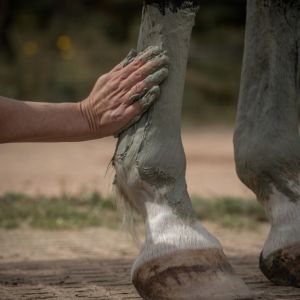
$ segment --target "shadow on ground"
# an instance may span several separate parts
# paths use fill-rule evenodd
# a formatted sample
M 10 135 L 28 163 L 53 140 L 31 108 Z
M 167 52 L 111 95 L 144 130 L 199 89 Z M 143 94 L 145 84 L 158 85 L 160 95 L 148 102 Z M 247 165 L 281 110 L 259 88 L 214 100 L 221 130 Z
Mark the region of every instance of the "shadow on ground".
M 130 281 L 130 271 L 132 260 L 121 259 L 107 260 L 83 258 L 82 259 L 62 260 L 25 261 L 15 262 L 6 262 L 0 263 L 0 299 L 74 299 L 78 298 L 85 299 L 108 299 L 112 300 L 119 299 L 140 299 Z M 255 296 L 255 300 L 262 299 L 267 300 L 300 299 L 300 289 L 285 287 L 279 287 L 275 286 L 266 280 L 258 269 L 256 256 L 246 256 L 240 257 L 234 256 L 229 258 L 238 273 L 244 279 Z

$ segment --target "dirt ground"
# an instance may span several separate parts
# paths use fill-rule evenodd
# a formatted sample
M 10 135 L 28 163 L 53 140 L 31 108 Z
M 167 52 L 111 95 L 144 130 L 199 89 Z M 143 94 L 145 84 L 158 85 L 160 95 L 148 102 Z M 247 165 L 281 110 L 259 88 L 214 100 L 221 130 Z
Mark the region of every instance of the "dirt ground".
M 136 247 L 128 235 L 124 232 L 111 230 L 103 228 L 96 228 L 77 231 L 46 231 L 23 229 L 8 231 L 0 231 L 0 300 L 6 300 L 59 299 L 63 300 L 70 299 L 95 299 L 128 300 L 141 299 L 136 292 L 130 281 L 130 271 L 131 265 L 138 252 Z M 254 295 L 255 300 L 300 300 L 300 289 L 274 286 L 263 277 L 258 268 L 258 256 L 268 229 L 266 225 L 261 226 L 254 231 L 232 231 L 224 229 L 210 223 L 203 223 L 207 228 L 220 239 L 229 258 L 237 272 L 245 281 Z
M 130 271 L 131 265 L 139 250 L 124 231 L 101 228 L 95 228 L 76 231 L 47 231 L 27 229 L 0 230 L 0 300 L 21 299 L 78 299 L 140 299 L 130 281 Z M 0 145 L 0 194 L 10 191 L 34 194 L 58 195 L 62 193 L 74 193 L 97 190 L 105 195 L 109 194 L 113 173 L 110 169 L 105 176 L 107 166 L 114 150 L 115 140 L 109 138 L 98 141 L 68 144 L 22 144 Z M 215 128 L 184 132 L 183 139 L 188 162 L 187 179 L 190 194 L 210 196 L 236 196 L 249 197 L 253 195 L 238 181 L 234 170 L 231 129 Z M 256 230 L 246 231 L 228 230 L 211 223 L 203 223 L 207 228 L 220 239 L 229 258 L 238 273 L 246 282 L 257 300 L 292 300 L 300 299 L 300 289 L 274 286 L 263 277 L 258 268 L 258 256 L 268 231 L 268 225 L 260 225 Z
M 0 145 L 0 194 L 11 191 L 33 194 L 40 193 L 50 195 L 58 195 L 62 193 L 75 193 L 94 190 L 106 195 L 111 192 L 111 183 L 113 179 L 113 172 L 112 168 L 107 168 L 114 151 L 116 140 L 112 138 L 106 138 L 101 140 L 81 143 L 37 144 L 14 144 Z M 215 127 L 196 130 L 183 131 L 183 142 L 187 158 L 187 181 L 190 194 L 194 194 L 206 196 L 239 196 L 248 197 L 253 195 L 238 179 L 235 173 L 233 157 L 232 128 Z

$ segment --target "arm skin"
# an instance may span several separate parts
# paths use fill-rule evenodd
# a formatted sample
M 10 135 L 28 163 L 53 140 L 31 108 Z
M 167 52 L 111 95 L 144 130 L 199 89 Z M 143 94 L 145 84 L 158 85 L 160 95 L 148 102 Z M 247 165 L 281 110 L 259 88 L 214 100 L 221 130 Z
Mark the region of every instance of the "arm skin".
M 92 138 L 88 124 L 83 117 L 78 103 L 62 103 L 58 104 L 31 102 L 24 102 L 0 97 L 0 143 L 17 142 L 31 142 L 74 141 L 86 140 L 87 139 Z
M 157 47 L 150 47 L 139 54 L 135 52 L 130 52 L 126 59 L 109 72 L 99 78 L 89 96 L 81 102 L 75 103 L 58 103 L 26 102 L 0 97 L 0 143 L 19 142 L 56 142 L 81 141 L 95 139 L 116 134 L 136 121 L 153 103 L 159 97 L 159 85 L 164 81 L 168 74 L 168 58 L 163 50 Z

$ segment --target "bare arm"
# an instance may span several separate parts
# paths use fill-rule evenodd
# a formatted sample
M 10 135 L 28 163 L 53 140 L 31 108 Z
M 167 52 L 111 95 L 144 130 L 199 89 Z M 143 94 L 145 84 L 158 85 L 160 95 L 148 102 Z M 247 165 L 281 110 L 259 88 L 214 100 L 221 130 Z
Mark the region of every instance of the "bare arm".
M 92 138 L 87 122 L 83 118 L 78 103 L 62 103 L 58 104 L 31 102 L 24 102 L 0 97 L 0 143 L 11 142 L 24 142 L 47 141 L 70 141 L 83 140 Z
M 118 133 L 140 117 L 143 112 L 149 108 L 159 95 L 159 84 L 168 76 L 168 59 L 163 51 L 156 47 L 151 47 L 138 55 L 132 52 L 127 58 L 108 73 L 99 78 L 89 96 L 83 101 L 76 103 L 54 103 L 26 102 L 0 97 L 0 143 L 15 142 L 46 142 L 79 141 L 100 138 Z

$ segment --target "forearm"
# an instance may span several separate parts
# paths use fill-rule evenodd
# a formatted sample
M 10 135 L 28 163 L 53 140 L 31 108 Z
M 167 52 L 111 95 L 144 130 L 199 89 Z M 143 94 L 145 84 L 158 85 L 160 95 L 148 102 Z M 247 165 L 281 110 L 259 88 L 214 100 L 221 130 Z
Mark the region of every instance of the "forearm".
M 76 141 L 88 140 L 94 138 L 91 133 L 87 122 L 83 117 L 78 103 L 52 103 L 26 102 L 0 97 L 0 143 L 15 142 L 53 142 Z

